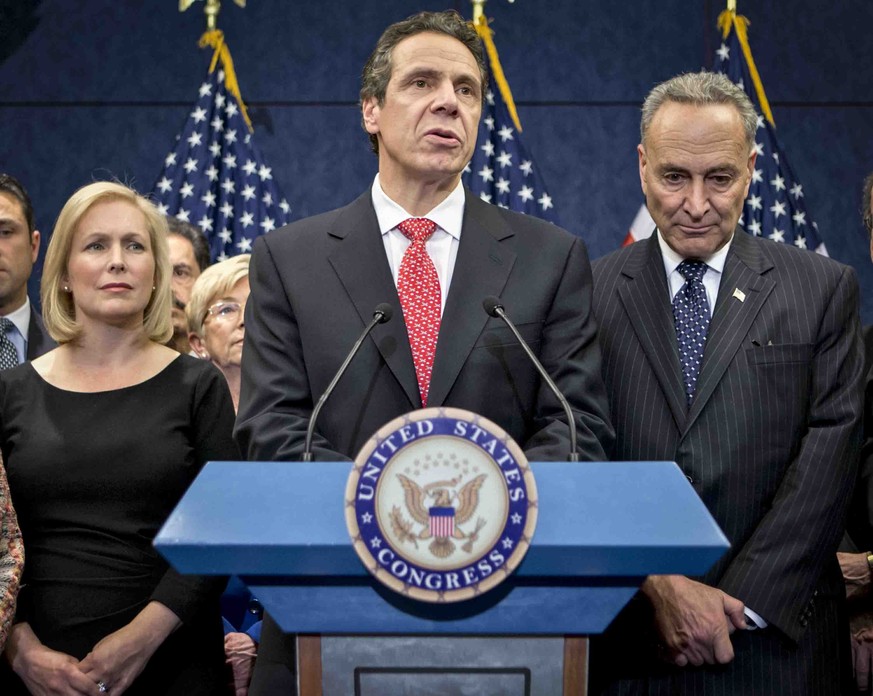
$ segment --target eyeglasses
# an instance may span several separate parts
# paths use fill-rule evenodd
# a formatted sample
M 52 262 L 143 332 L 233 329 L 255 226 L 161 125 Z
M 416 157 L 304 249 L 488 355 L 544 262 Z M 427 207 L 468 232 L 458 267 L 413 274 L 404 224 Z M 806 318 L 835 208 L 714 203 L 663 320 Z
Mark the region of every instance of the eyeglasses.
M 244 310 L 245 304 L 243 303 L 222 301 L 210 306 L 207 310 L 207 316 L 212 316 L 218 321 L 230 323 L 234 323 L 238 321 L 241 315 Z

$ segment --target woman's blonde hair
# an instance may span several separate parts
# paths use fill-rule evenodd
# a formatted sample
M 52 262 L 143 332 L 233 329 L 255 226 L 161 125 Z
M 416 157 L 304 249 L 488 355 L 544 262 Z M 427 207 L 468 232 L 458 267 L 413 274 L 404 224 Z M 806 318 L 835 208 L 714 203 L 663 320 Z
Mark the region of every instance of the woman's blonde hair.
M 171 308 L 172 304 L 171 276 L 172 272 L 169 260 L 166 219 L 151 202 L 128 187 L 114 182 L 96 182 L 78 189 L 67 201 L 60 213 L 47 249 L 41 284 L 41 298 L 44 323 L 51 337 L 60 344 L 75 340 L 81 333 L 81 325 L 76 321 L 73 297 L 63 289 L 63 278 L 68 275 L 68 265 L 73 237 L 79 222 L 95 204 L 112 201 L 122 201 L 130 204 L 140 211 L 145 219 L 155 264 L 154 290 L 144 312 L 144 330 L 150 339 L 163 344 L 172 336 Z
M 225 260 L 208 267 L 196 280 L 192 288 L 191 296 L 186 308 L 189 331 L 203 337 L 203 327 L 208 309 L 215 300 L 227 295 L 238 282 L 248 276 L 251 254 L 242 254 Z

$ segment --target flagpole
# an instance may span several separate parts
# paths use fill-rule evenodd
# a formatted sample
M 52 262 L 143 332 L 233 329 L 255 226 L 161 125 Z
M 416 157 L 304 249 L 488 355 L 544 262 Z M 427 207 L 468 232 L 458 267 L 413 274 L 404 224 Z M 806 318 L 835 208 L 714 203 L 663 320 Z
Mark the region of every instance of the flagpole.
M 204 10 L 207 26 L 206 31 L 215 31 L 217 28 L 217 17 L 221 8 L 221 0 L 206 0 Z M 183 12 L 190 8 L 196 0 L 179 0 L 179 11 Z M 246 0 L 233 0 L 240 7 L 245 9 Z
M 473 8 L 473 15 L 472 20 L 474 24 L 478 24 L 481 18 L 484 14 L 484 7 L 486 0 L 471 0 Z

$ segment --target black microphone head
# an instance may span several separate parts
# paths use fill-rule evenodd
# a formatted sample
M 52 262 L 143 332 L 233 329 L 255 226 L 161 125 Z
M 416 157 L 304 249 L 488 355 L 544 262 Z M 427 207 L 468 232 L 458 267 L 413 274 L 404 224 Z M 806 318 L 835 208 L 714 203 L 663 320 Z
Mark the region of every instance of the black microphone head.
M 498 310 L 504 309 L 502 302 L 498 297 L 491 295 L 483 299 L 483 307 L 487 314 L 493 317 L 499 317 Z
M 387 323 L 393 317 L 393 309 L 391 305 L 387 303 L 381 303 L 374 308 L 374 317 L 379 314 L 378 323 Z

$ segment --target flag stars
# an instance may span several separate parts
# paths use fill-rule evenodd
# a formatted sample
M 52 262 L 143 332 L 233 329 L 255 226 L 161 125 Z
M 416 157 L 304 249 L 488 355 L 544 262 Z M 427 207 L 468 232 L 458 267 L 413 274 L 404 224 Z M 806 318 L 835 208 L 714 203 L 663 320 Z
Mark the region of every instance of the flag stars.
M 785 203 L 779 201 L 775 201 L 772 207 L 770 207 L 770 211 L 774 213 L 775 218 L 777 219 L 781 216 L 786 214 L 785 207 Z
M 496 183 L 496 187 L 499 194 L 510 194 L 510 181 L 501 177 Z
M 763 183 L 763 171 L 760 169 L 754 169 L 752 175 L 752 183 Z
M 492 196 L 484 191 L 483 190 L 480 194 L 480 199 L 487 203 L 491 203 L 492 199 Z
M 785 182 L 783 177 L 781 175 L 777 174 L 775 178 L 770 181 L 770 184 L 774 187 L 776 191 L 786 190 Z
M 370 544 L 372 548 L 376 549 L 381 547 L 381 540 L 379 537 L 375 537 L 371 539 Z
M 498 132 L 498 134 L 501 138 L 504 143 L 515 138 L 513 136 L 514 129 L 507 126 L 503 126 Z
M 486 97 L 486 102 L 489 106 L 493 106 L 495 105 L 495 101 L 493 91 L 489 89 L 489 90 L 486 91 L 485 99 Z
M 237 131 L 234 129 L 229 129 L 224 136 L 225 141 L 229 144 L 234 144 L 237 140 Z
M 494 131 L 495 127 L 495 121 L 493 117 L 489 116 L 482 120 L 483 121 L 487 127 L 489 131 Z
M 169 168 L 170 167 L 176 165 L 176 155 L 174 152 L 167 155 L 165 159 L 165 167 Z
M 190 158 L 185 162 L 184 167 L 185 171 L 190 174 L 196 170 L 198 165 L 198 161 L 194 158 Z
M 226 97 L 220 92 L 215 95 L 215 104 L 217 108 L 221 109 L 224 105 L 226 101 Z
M 200 228 L 206 233 L 212 232 L 213 226 L 213 221 L 205 213 L 202 218 L 197 223 Z
M 189 222 L 190 212 L 184 208 L 180 208 L 175 215 L 178 219 L 185 222 Z
M 807 213 L 798 210 L 792 216 L 792 218 L 797 226 L 805 226 L 806 222 L 805 218 Z
M 224 126 L 224 121 L 220 117 L 216 116 L 210 123 L 212 129 L 219 132 L 223 130 Z
M 723 61 L 728 60 L 730 53 L 730 48 L 723 42 L 720 47 L 716 52 L 719 57 L 719 59 Z
M 801 249 L 807 249 L 807 245 L 805 237 L 801 235 L 797 235 L 794 241 L 795 246 Z
M 759 113 L 757 116 L 756 123 L 756 129 L 760 129 L 764 127 L 765 123 L 763 116 L 762 117 Z
M 497 157 L 497 161 L 501 168 L 504 168 L 512 165 L 511 164 L 512 154 L 505 151 L 501 151 L 500 155 Z
M 260 227 L 263 229 L 264 233 L 270 232 L 275 229 L 275 221 L 271 218 L 269 216 L 265 216 L 264 220 L 260 223 Z
M 191 197 L 193 194 L 193 186 L 190 182 L 185 182 L 180 189 L 180 195 L 184 198 Z
M 483 182 L 493 181 L 494 179 L 493 174 L 494 170 L 485 165 L 477 174 L 482 178 Z
M 229 101 L 226 106 L 224 110 L 227 117 L 231 118 L 236 115 L 239 111 L 238 107 L 233 101 Z
M 236 157 L 228 153 L 222 160 L 225 165 L 228 169 L 232 169 L 236 167 Z
M 167 205 L 163 203 L 157 203 L 157 208 L 160 213 L 165 216 L 169 215 L 169 210 Z
M 212 90 L 212 86 L 208 83 L 202 83 L 199 89 L 199 95 L 201 98 L 210 95 Z
M 751 195 L 745 204 L 749 206 L 754 210 L 762 210 L 762 200 L 761 196 L 757 195 Z
M 224 190 L 226 194 L 232 194 L 235 190 L 235 185 L 232 179 L 226 178 L 221 184 L 222 189 Z
M 528 186 L 522 186 L 517 195 L 526 203 L 534 198 L 533 193 L 533 189 Z
M 213 157 L 218 157 L 221 153 L 221 145 L 217 142 L 212 142 L 209 147 L 209 150 Z
M 267 206 L 271 206 L 273 205 L 272 194 L 268 191 L 266 191 L 261 199 L 263 203 Z
M 217 168 L 213 165 L 210 166 L 205 173 L 208 179 L 213 182 L 217 181 L 219 177 L 219 173 Z
M 232 234 L 230 230 L 225 226 L 219 233 L 219 237 L 224 245 L 228 244 L 232 242 Z
M 250 238 L 246 237 L 241 237 L 239 242 L 237 242 L 236 247 L 239 249 L 240 253 L 250 253 L 252 250 L 252 243 Z
M 195 123 L 200 123 L 206 120 L 207 113 L 206 110 L 199 106 L 192 111 L 190 115 L 193 119 Z
M 755 236 L 761 236 L 762 232 L 761 228 L 761 224 L 758 220 L 753 220 L 748 227 L 748 231 Z
M 246 201 L 248 201 L 254 198 L 256 194 L 255 193 L 255 187 L 251 185 L 248 185 L 243 188 L 242 195 Z
M 538 202 L 542 208 L 543 211 L 553 208 L 552 198 L 546 193 L 544 192 L 538 200 Z
M 264 181 L 272 179 L 271 168 L 264 166 L 266 165 L 261 165 L 258 171 L 258 174 L 261 180 Z
M 291 207 L 287 200 L 283 198 L 279 204 L 280 209 L 287 215 L 291 212 Z
M 233 207 L 229 201 L 225 201 L 220 207 L 219 210 L 224 217 L 228 219 L 233 218 Z
M 769 235 L 769 239 L 778 242 L 784 243 L 784 231 L 776 229 Z
M 216 204 L 216 198 L 215 194 L 210 191 L 206 191 L 200 199 L 205 203 L 207 207 L 214 207 Z
M 202 141 L 202 134 L 196 131 L 192 132 L 187 141 L 190 147 L 195 147 L 201 145 Z
M 511 549 L 514 545 L 514 543 L 512 539 L 508 537 L 504 537 L 501 542 L 502 547 L 505 549 Z
M 486 156 L 490 158 L 494 156 L 495 152 L 495 147 L 493 143 L 489 141 L 487 141 L 479 148 L 484 152 Z
M 803 192 L 802 187 L 798 182 L 791 187 L 790 192 L 796 200 L 803 197 Z
M 240 222 L 244 228 L 248 228 L 254 224 L 253 214 L 249 212 L 245 212 L 240 218 Z
M 158 184 L 158 188 L 159 188 L 161 192 L 166 193 L 172 190 L 172 184 L 171 180 L 164 176 Z
M 533 168 L 532 161 L 526 160 L 519 165 L 519 169 L 523 172 L 524 176 L 526 177 L 532 174 Z
M 755 151 L 759 157 L 764 155 L 764 149 L 762 144 L 757 142 L 756 142 L 754 146 Z
M 243 167 L 243 170 L 247 176 L 251 176 L 256 172 L 257 168 L 257 164 L 253 160 L 249 159 Z

